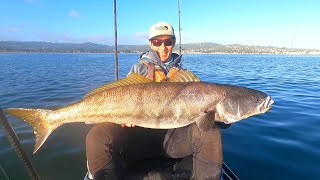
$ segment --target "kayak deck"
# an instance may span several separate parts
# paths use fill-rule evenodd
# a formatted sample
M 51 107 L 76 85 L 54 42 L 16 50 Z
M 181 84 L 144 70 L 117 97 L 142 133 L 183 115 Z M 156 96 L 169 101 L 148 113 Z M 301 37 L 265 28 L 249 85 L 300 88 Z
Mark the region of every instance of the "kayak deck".
M 138 161 L 124 161 L 122 165 L 123 165 L 124 169 L 123 175 L 125 180 L 152 180 L 183 179 L 187 180 L 188 179 L 192 179 L 192 171 L 193 169 L 192 156 L 188 156 L 180 159 L 162 158 Z M 223 163 L 222 171 L 221 180 L 237 180 L 239 179 L 225 163 Z M 83 180 L 89 180 L 87 177 Z

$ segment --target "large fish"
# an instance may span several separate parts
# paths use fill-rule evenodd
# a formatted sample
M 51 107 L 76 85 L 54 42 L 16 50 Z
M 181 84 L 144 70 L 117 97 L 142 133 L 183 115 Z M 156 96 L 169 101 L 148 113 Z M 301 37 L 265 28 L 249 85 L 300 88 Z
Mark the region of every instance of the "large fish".
M 178 71 L 175 76 L 170 79 L 170 82 L 157 83 L 137 74 L 133 74 L 123 79 L 100 87 L 90 92 L 80 101 L 55 110 L 43 109 L 34 109 L 12 108 L 4 110 L 6 112 L 29 123 L 33 128 L 35 136 L 35 146 L 34 153 L 40 148 L 50 134 L 57 128 L 63 124 L 77 122 L 96 123 L 109 122 L 119 124 L 133 124 L 141 127 L 161 129 L 179 128 L 195 122 L 202 131 L 206 131 L 212 127 L 215 122 L 222 122 L 228 124 L 259 114 L 264 113 L 270 109 L 273 101 L 268 95 L 260 91 L 247 88 L 229 85 L 201 82 L 190 71 Z M 184 82 L 189 80 L 194 82 Z

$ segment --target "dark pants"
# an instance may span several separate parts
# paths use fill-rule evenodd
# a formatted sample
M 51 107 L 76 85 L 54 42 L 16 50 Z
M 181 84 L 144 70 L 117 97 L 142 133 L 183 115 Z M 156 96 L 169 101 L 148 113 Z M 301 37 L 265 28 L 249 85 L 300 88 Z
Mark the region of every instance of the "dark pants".
M 88 163 L 90 173 L 97 179 L 102 176 L 111 179 L 121 179 L 122 170 L 120 165 L 122 160 L 139 160 L 162 157 L 180 158 L 193 155 L 193 174 L 195 179 L 218 179 L 220 178 L 223 159 L 221 137 L 219 128 L 216 128 L 210 131 L 202 133 L 195 124 L 190 125 L 182 128 L 165 130 L 141 128 L 137 127 L 131 128 L 123 128 L 118 125 L 107 123 L 95 125 L 88 133 L 86 143 L 86 152 Z

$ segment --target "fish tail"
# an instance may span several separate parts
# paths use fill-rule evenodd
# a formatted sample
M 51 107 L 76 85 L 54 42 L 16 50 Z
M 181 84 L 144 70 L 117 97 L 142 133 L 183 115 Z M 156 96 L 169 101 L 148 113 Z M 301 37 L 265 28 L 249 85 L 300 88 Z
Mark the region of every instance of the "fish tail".
M 15 108 L 11 108 L 9 109 L 5 109 L 4 112 L 6 112 L 18 118 L 23 120 L 32 126 L 35 136 L 35 145 L 33 153 L 37 153 L 35 152 L 41 147 L 48 137 L 56 127 L 52 127 L 49 123 L 48 120 L 48 116 L 52 111 L 53 110 L 39 109 L 31 109 Z

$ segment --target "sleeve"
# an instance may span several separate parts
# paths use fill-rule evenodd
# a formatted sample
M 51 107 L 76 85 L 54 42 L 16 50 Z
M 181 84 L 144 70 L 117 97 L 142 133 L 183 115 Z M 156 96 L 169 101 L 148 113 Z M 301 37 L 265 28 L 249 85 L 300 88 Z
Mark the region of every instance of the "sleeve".
M 140 74 L 144 76 L 147 76 L 147 66 L 145 64 L 141 63 L 133 65 L 127 75 L 128 76 L 133 73 Z
M 134 66 L 132 66 L 127 75 L 128 76 L 132 74 L 133 72 L 134 74 Z

